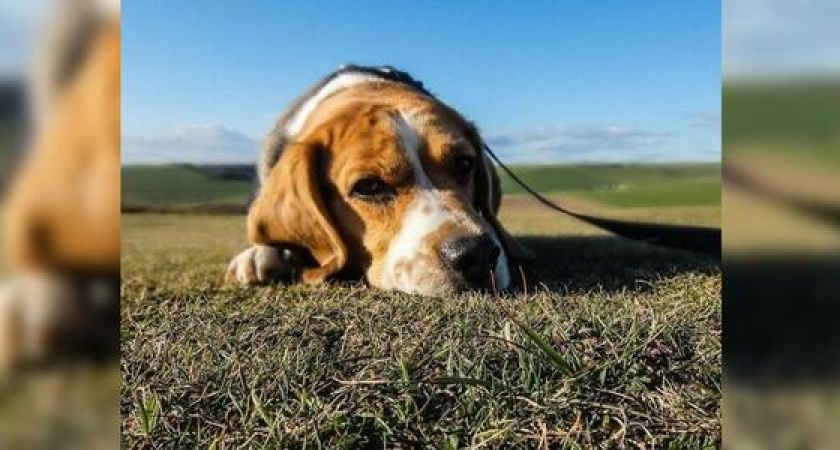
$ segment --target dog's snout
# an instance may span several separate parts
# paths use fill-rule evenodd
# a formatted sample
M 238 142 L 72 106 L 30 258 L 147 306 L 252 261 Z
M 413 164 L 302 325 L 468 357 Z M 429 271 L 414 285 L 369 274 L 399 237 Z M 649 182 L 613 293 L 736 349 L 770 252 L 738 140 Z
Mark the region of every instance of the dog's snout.
M 441 253 L 445 261 L 449 263 L 451 267 L 461 273 L 468 282 L 475 283 L 484 282 L 490 279 L 490 272 L 494 269 L 501 252 L 500 248 L 495 242 L 490 235 L 485 233 L 477 236 L 460 238 L 446 243 L 441 247 Z

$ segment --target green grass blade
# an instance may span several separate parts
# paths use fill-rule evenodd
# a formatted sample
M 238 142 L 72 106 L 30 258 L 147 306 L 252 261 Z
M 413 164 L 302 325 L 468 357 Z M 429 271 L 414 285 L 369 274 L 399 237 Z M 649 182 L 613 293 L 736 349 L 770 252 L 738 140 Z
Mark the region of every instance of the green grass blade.
M 570 364 L 540 335 L 526 324 L 517 321 L 517 325 L 522 329 L 531 342 L 539 348 L 542 352 L 552 363 L 552 364 L 562 372 L 568 375 L 572 374 L 574 372 Z

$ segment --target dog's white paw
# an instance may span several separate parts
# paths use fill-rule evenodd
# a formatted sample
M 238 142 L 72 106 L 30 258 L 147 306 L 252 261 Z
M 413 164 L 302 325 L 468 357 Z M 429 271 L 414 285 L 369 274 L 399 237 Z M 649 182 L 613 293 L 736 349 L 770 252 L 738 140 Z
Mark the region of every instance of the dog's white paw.
M 62 321 L 68 318 L 63 304 L 66 286 L 59 277 L 39 274 L 29 274 L 4 280 L 0 286 L 0 372 L 7 372 L 22 362 L 43 360 L 51 350 L 51 340 Z
M 229 264 L 226 275 L 226 281 L 247 284 L 263 284 L 284 279 L 288 272 L 295 269 L 287 264 L 283 257 L 283 250 L 271 246 L 255 245 L 238 254 Z

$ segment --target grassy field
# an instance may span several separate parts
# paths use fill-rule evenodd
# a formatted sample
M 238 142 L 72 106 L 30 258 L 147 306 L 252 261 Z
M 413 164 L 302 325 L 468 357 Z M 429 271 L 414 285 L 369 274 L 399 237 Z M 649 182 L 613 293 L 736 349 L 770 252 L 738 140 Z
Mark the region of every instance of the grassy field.
M 728 83 L 723 86 L 723 139 L 728 157 L 749 153 L 760 159 L 766 155 L 785 157 L 797 163 L 819 168 L 840 168 L 840 152 L 836 151 L 840 143 L 840 102 L 836 101 L 840 94 L 840 80 L 834 79 L 766 82 L 749 81 Z
M 206 203 L 245 203 L 254 187 L 252 182 L 245 180 L 228 180 L 215 178 L 188 166 L 172 165 L 161 166 L 127 166 L 122 169 L 122 204 L 159 205 L 186 205 Z
M 514 168 L 523 179 L 539 191 L 597 202 L 608 206 L 627 207 L 666 206 L 712 206 L 720 203 L 720 164 L 678 164 L 672 165 L 555 166 L 527 166 Z M 254 187 L 249 178 L 240 176 L 240 179 L 220 178 L 217 173 L 207 173 L 213 168 L 184 166 L 128 166 L 123 168 L 123 205 L 193 205 L 205 203 L 245 204 Z M 502 189 L 509 194 L 519 194 L 524 192 L 507 177 L 502 175 Z
M 11 163 L 12 159 L 11 137 L 12 135 L 9 124 L 0 121 L 0 174 L 5 173 L 8 165 Z
M 619 165 L 587 166 L 559 166 L 513 167 L 517 175 L 534 188 L 543 193 L 551 193 L 591 200 L 611 206 L 626 207 L 667 206 L 704 206 L 720 204 L 720 164 L 692 164 L 674 165 Z M 505 174 L 501 174 L 502 188 L 506 194 L 520 194 L 525 192 L 509 178 Z
M 122 436 L 126 448 L 225 448 L 326 447 L 534 448 L 540 446 L 578 448 L 636 446 L 678 448 L 714 447 L 720 443 L 721 345 L 720 270 L 715 262 L 706 258 L 623 241 L 514 197 L 503 205 L 503 220 L 537 255 L 536 270 L 543 282 L 529 286 L 526 292 L 507 295 L 471 294 L 439 299 L 381 292 L 356 285 L 317 287 L 232 287 L 220 283 L 229 257 L 246 246 L 242 216 L 126 215 L 123 222 L 122 359 Z M 619 209 L 611 214 L 669 222 L 718 224 L 720 209 L 717 205 Z
M 782 141 L 791 142 L 807 140 L 813 143 L 824 142 L 836 142 L 840 131 L 837 124 L 840 123 L 840 104 L 835 101 L 840 95 L 840 81 L 836 80 L 753 82 L 732 82 L 724 85 L 723 100 L 723 140 L 729 144 L 737 144 L 747 141 Z

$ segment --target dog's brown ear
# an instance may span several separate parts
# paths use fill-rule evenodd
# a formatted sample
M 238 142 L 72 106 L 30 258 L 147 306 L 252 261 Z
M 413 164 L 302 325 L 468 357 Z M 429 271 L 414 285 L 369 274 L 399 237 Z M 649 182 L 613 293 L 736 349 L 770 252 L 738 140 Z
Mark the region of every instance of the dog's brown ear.
M 468 131 L 471 141 L 479 153 L 475 170 L 475 205 L 485 219 L 494 229 L 503 246 L 508 257 L 518 264 L 524 264 L 532 262 L 534 258 L 533 254 L 523 246 L 504 229 L 497 216 L 500 207 L 502 194 L 498 175 L 494 166 L 484 150 L 485 145 L 474 125 L 469 125 Z
M 291 243 L 307 248 L 318 262 L 320 267 L 303 269 L 302 280 L 308 283 L 319 283 L 341 270 L 346 265 L 348 256 L 347 249 L 327 208 L 323 197 L 321 161 L 323 153 L 322 146 L 315 144 L 291 143 L 284 150 L 282 158 L 271 170 L 249 212 L 247 223 L 249 241 L 255 244 L 269 245 L 283 243 Z

